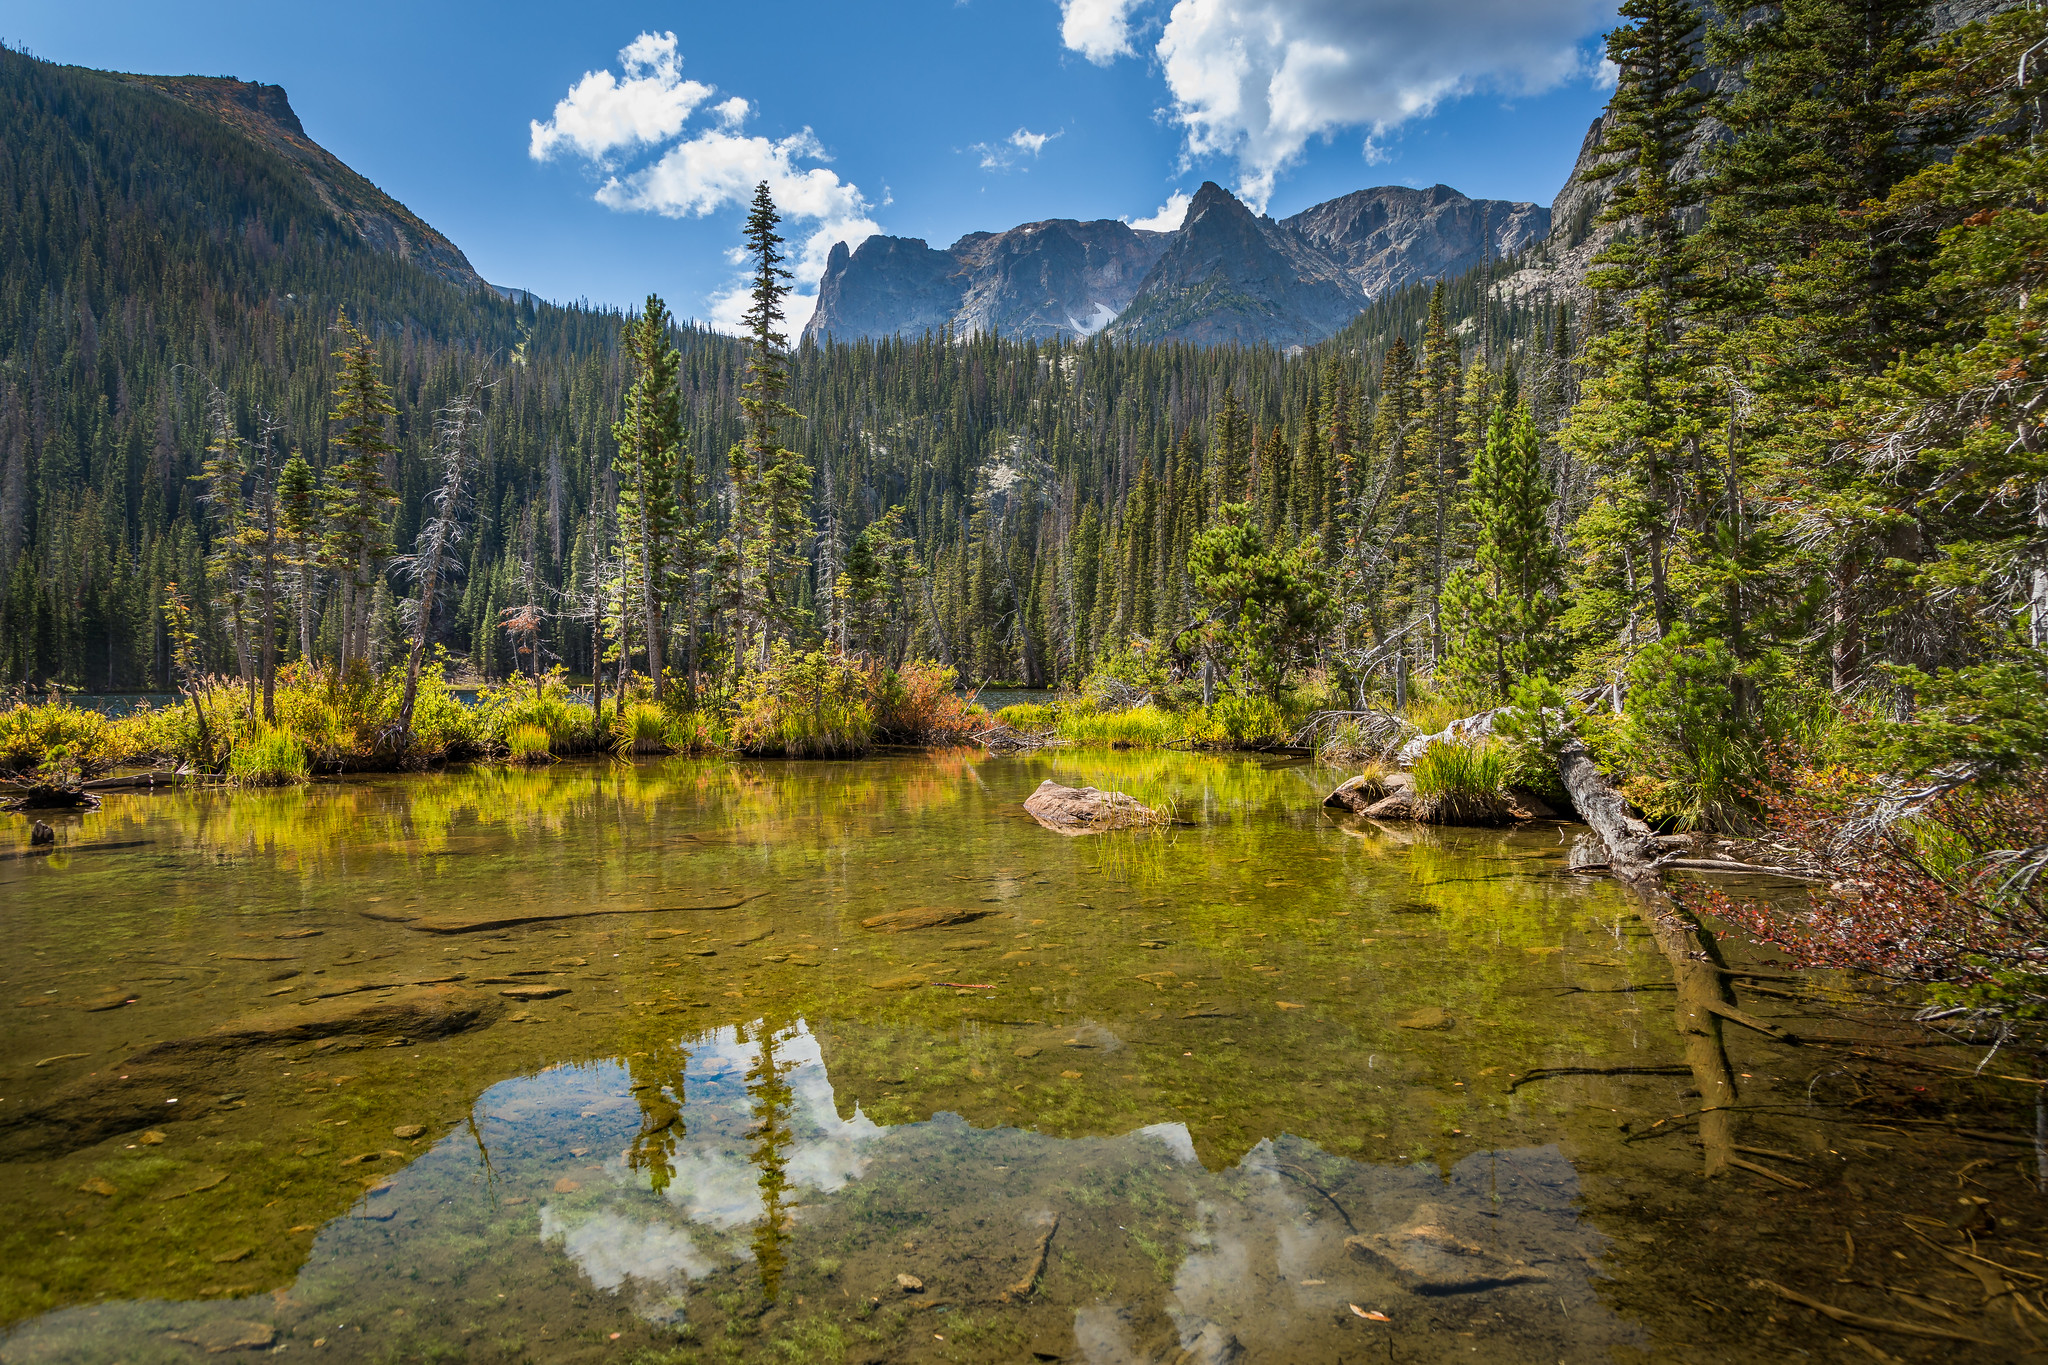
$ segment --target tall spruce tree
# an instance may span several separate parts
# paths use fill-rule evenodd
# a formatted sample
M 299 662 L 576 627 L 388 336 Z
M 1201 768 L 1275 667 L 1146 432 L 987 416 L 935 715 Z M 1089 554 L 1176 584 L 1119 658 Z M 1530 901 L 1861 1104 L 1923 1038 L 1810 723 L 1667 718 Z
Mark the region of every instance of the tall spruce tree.
M 684 436 L 676 378 L 681 356 L 670 340 L 671 318 L 661 298 L 650 293 L 638 318 L 627 326 L 624 346 L 634 377 L 624 396 L 624 416 L 613 427 L 619 483 L 619 522 L 626 574 L 632 586 L 656 702 L 663 700 L 665 685 L 663 649 L 681 518 L 676 486 L 678 452 Z
M 1454 572 L 1445 593 L 1450 672 L 1504 700 L 1516 681 L 1556 667 L 1559 643 L 1553 630 L 1562 578 L 1562 555 L 1554 540 L 1549 515 L 1554 496 L 1542 465 L 1540 440 L 1528 406 L 1521 402 L 1511 411 L 1504 403 L 1496 408 L 1474 458 L 1467 507 L 1478 532 L 1473 563 Z
M 340 363 L 329 420 L 341 425 L 330 441 L 347 453 L 329 468 L 324 494 L 325 550 L 341 590 L 339 669 L 345 674 L 351 662 L 368 663 L 371 598 L 393 549 L 388 513 L 397 501 L 385 478 L 384 463 L 400 449 L 387 435 L 385 421 L 396 413 L 374 345 L 343 313 L 337 324 L 342 346 L 333 355 Z
M 729 454 L 734 500 L 728 556 L 732 601 L 742 629 L 751 631 L 757 666 L 766 667 L 771 639 L 796 627 L 796 577 L 812 526 L 808 510 L 812 470 L 801 454 L 782 445 L 781 424 L 800 418 L 787 401 L 788 373 L 783 301 L 790 291 L 777 209 L 765 180 L 758 184 L 744 229 L 745 250 L 752 263 L 751 303 L 742 320 L 747 350 L 746 376 L 740 391 L 746 433 Z

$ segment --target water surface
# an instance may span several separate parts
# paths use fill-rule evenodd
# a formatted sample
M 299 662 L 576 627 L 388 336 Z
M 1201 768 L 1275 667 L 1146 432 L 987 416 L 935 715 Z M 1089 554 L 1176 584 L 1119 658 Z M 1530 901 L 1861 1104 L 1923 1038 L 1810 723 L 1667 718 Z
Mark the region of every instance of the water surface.
M 1798 1045 L 1731 1028 L 1749 1170 L 1704 1181 L 1667 960 L 1620 887 L 1565 873 L 1558 826 L 1509 833 L 1382 827 L 1320 810 L 1331 773 L 1232 757 L 1064 752 L 1006 759 L 927 754 L 832 765 L 671 761 L 364 780 L 265 794 L 122 795 L 63 828 L 63 852 L 0 860 L 8 1028 L 0 1045 L 0 1361 L 193 1360 L 275 1350 L 375 1361 L 1502 1361 L 1875 1359 L 2017 1359 L 2032 1346 L 2043 1263 L 2034 1087 L 1963 1078 L 1980 1054 L 1935 1049 L 1822 979 L 1751 982 L 1743 1007 L 1812 1040 Z M 1020 803 L 1042 778 L 1120 788 L 1175 815 L 1169 829 L 1074 840 L 1039 828 Z M 1758 1284 L 1976 1342 L 1847 1327 Z M 947 911 L 955 922 L 892 932 L 862 922 L 899 911 Z M 1725 943 L 1738 968 L 1782 972 L 1742 942 Z

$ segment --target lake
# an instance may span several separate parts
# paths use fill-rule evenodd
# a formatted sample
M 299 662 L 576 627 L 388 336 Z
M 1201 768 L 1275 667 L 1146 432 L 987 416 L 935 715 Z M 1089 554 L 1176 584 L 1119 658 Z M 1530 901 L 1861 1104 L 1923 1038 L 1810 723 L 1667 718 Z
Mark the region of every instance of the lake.
M 1932 1046 L 1898 1008 L 1877 1008 L 1732 938 L 1720 950 L 1747 971 L 1743 1009 L 1805 1042 L 1728 1027 L 1748 1170 L 1702 1179 L 1697 1094 L 1679 1044 L 1672 967 L 1622 887 L 1567 870 L 1559 825 L 1504 832 L 1375 825 L 1319 808 L 1341 773 L 1236 756 L 1061 750 L 996 759 L 961 751 L 820 764 L 679 759 L 353 780 L 278 791 L 120 795 L 59 825 L 60 852 L 0 860 L 7 1024 L 0 1050 L 0 1362 L 188 1361 L 282 1351 L 361 1361 L 972 1361 L 1203 1362 L 2015 1359 L 2047 1333 L 2038 1086 L 1968 1078 L 1983 1052 Z M 1173 814 L 1170 827 L 1072 839 L 1039 827 L 1020 804 L 1042 779 L 1117 788 Z M 1934 1336 L 1830 1318 L 1774 1288 Z

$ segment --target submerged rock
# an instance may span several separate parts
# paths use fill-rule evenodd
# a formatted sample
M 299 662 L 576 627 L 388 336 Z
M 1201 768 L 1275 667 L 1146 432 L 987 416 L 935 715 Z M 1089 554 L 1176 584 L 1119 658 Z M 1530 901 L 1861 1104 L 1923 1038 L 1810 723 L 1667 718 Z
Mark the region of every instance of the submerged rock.
M 1157 812 L 1124 793 L 1088 787 L 1064 787 L 1047 778 L 1024 803 L 1024 809 L 1044 827 L 1064 834 L 1075 835 L 1160 823 L 1162 819 Z
M 1407 1224 L 1392 1231 L 1347 1237 L 1344 1246 L 1355 1256 L 1379 1262 L 1396 1272 L 1416 1294 L 1435 1295 L 1473 1292 L 1548 1279 L 1546 1273 L 1514 1258 L 1497 1254 L 1456 1236 L 1444 1226 L 1444 1211 L 1436 1205 L 1418 1205 Z

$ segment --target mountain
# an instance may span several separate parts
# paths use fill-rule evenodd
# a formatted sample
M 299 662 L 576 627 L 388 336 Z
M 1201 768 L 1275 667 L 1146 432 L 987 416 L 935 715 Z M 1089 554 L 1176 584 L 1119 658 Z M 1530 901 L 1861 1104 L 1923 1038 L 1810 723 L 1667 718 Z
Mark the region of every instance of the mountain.
M 915 238 L 869 237 L 850 253 L 843 242 L 832 249 L 820 287 L 819 303 L 807 333 L 845 340 L 901 334 L 915 335 L 948 326 L 965 333 L 996 333 L 1021 339 L 1092 335 L 1125 310 L 1170 234 L 1140 231 L 1118 221 L 1047 220 L 996 233 L 975 232 L 940 251 Z
M 1300 345 L 1323 339 L 1359 311 L 1367 298 L 1340 263 L 1283 224 L 1254 213 L 1227 191 L 1209 181 L 1198 190 L 1182 223 L 1112 330 L 1144 341 Z
M 222 77 L 117 75 L 113 78 L 161 93 L 211 115 L 260 146 L 283 157 L 301 171 L 315 196 L 334 218 L 365 245 L 414 263 L 430 274 L 467 288 L 485 285 L 462 253 L 451 241 L 308 137 L 282 87 Z
M 1534 204 L 1472 199 L 1449 188 L 1382 187 L 1354 192 L 1279 221 L 1257 214 L 1214 182 L 1202 185 L 1179 228 L 1169 234 L 1139 231 L 1117 221 L 1048 220 L 996 233 L 973 233 L 941 252 L 917 238 L 871 237 L 855 249 L 833 248 L 807 336 L 845 340 L 921 333 L 947 326 L 962 334 L 995 332 L 1020 338 L 1086 337 L 1102 330 L 1143 340 L 1296 346 L 1330 337 L 1372 299 L 1410 282 L 1456 274 L 1539 243 L 1550 231 L 1550 210 Z

